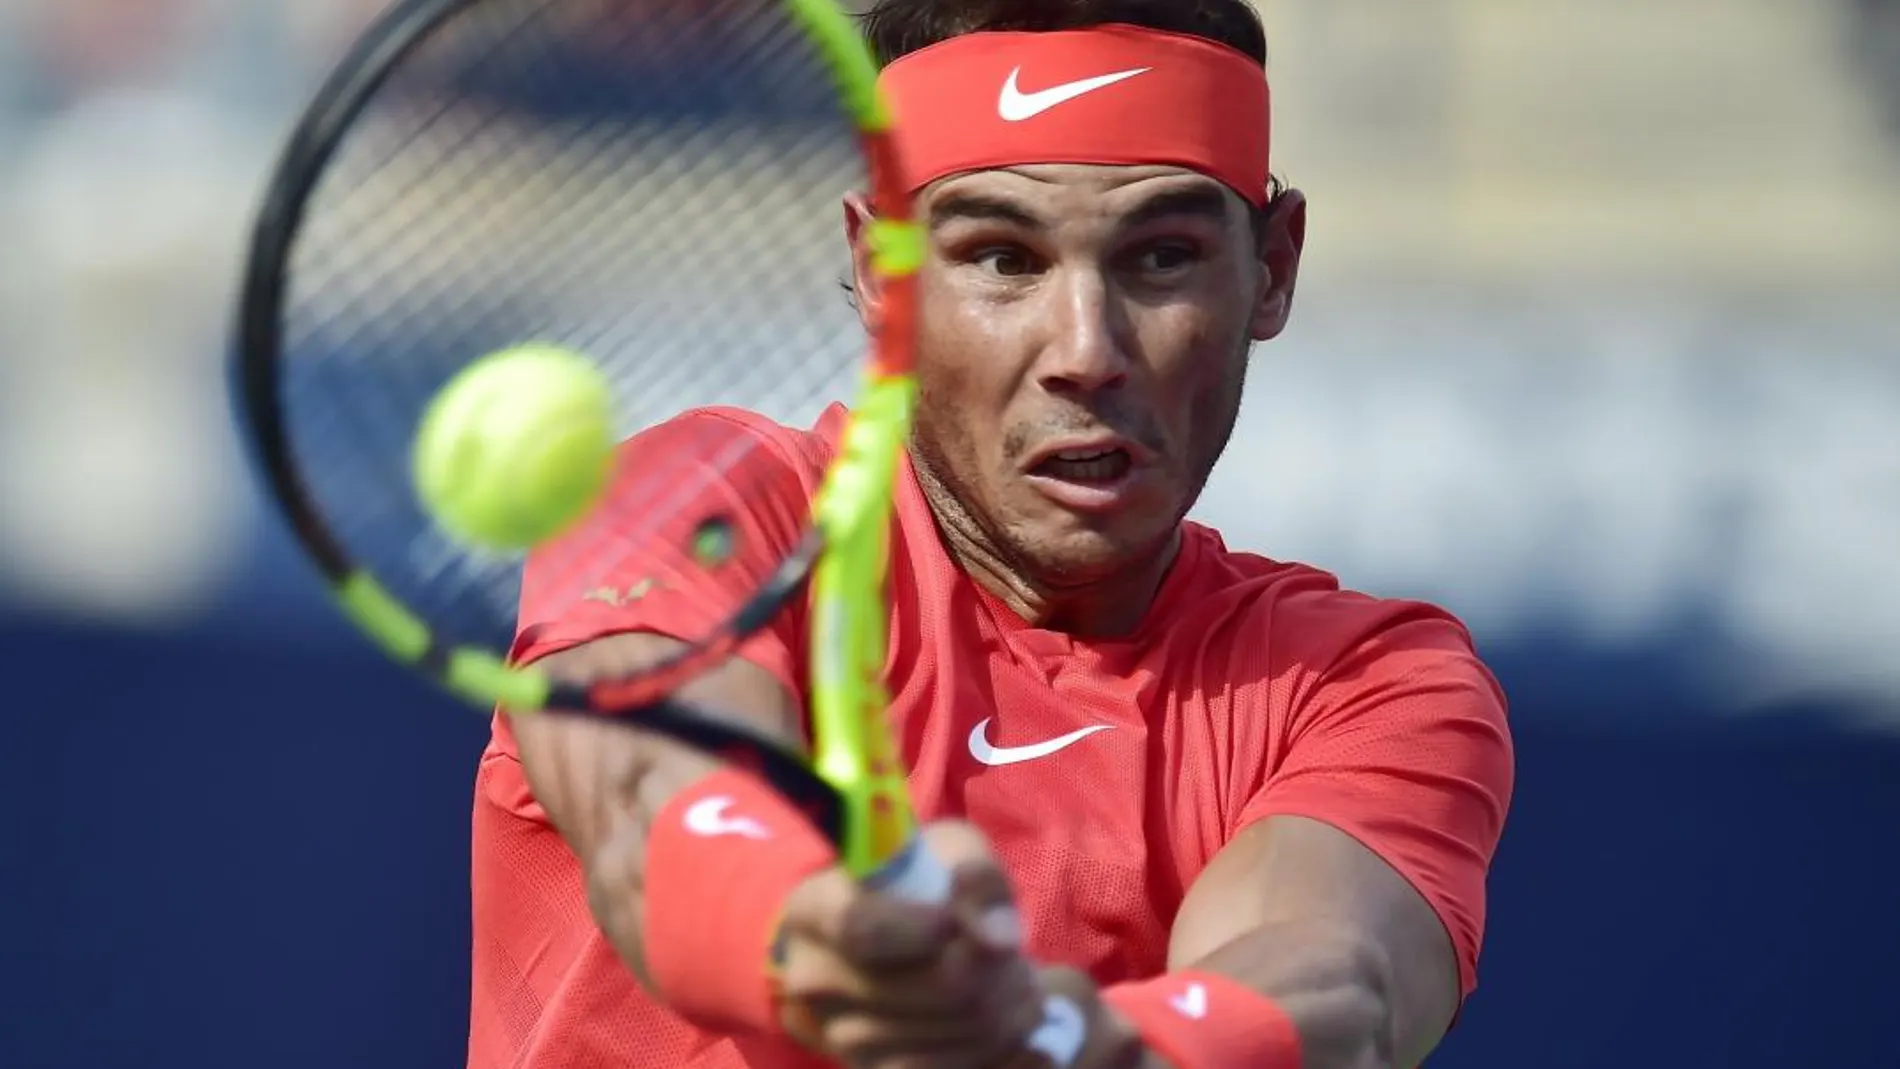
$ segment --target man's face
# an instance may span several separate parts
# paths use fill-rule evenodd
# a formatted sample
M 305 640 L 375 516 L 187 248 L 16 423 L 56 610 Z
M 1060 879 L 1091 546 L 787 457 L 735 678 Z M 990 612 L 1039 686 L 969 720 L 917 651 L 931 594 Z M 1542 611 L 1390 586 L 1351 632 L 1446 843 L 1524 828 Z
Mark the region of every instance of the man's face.
M 974 173 L 943 180 L 923 192 L 916 209 L 931 231 L 931 255 L 920 279 L 919 402 L 913 446 L 926 486 L 973 522 L 996 552 L 1050 586 L 1088 584 L 1166 548 L 1222 451 L 1235 424 L 1251 344 L 1279 332 L 1299 249 L 1287 212 L 1271 212 L 1264 236 L 1256 236 L 1245 201 L 1212 179 L 1176 168 L 1040 165 Z

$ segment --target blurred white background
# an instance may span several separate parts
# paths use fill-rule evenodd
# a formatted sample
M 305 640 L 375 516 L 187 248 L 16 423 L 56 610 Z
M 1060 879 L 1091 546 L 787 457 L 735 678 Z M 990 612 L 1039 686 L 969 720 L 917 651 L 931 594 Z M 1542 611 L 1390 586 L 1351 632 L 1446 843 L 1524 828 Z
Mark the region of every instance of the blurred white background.
M 206 604 L 248 530 L 250 490 L 234 449 L 223 383 L 224 343 L 244 232 L 273 154 L 302 96 L 373 4 L 327 0 L 289 4 L 225 0 L 14 0 L 0 9 L 0 227 L 10 245 L 0 278 L 0 542 L 6 584 L 51 611 L 165 621 Z
M 1309 253 L 1294 329 L 1261 353 L 1243 426 L 1198 513 L 1239 546 L 1326 566 L 1362 589 L 1430 596 L 1463 613 L 1486 639 L 1557 628 L 1609 646 L 1665 643 L 1698 662 L 1710 694 L 1738 712 L 1795 692 L 1868 696 L 1900 718 L 1900 162 L 1900 4 L 1880 0 L 1275 0 L 1263 5 L 1274 48 L 1277 169 L 1313 198 Z M 231 430 L 223 363 L 244 234 L 279 142 L 316 80 L 376 3 L 362 0 L 12 0 L 0 7 L 0 373 L 0 595 L 34 613 L 164 627 L 215 609 L 264 525 Z

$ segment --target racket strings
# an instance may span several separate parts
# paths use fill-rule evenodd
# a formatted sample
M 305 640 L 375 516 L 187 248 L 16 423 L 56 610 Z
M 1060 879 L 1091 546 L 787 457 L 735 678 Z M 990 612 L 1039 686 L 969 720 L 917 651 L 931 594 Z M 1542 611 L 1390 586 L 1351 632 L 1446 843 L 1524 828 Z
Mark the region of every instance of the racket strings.
M 518 601 L 520 556 L 472 552 L 448 541 L 421 513 L 410 481 L 409 452 L 423 408 L 453 373 L 492 350 L 532 341 L 569 345 L 596 359 L 612 384 L 623 437 L 702 405 L 736 405 L 792 425 L 808 425 L 828 402 L 850 395 L 866 341 L 837 284 L 850 262 L 839 228 L 839 197 L 864 183 L 856 135 L 840 113 L 829 77 L 804 35 L 768 0 L 486 0 L 465 5 L 399 64 L 348 129 L 310 201 L 288 269 L 282 402 L 296 456 L 312 494 L 347 550 L 426 617 L 471 630 L 457 639 L 506 644 Z M 687 514 L 708 486 L 744 461 L 744 449 L 724 444 L 697 458 L 647 457 L 594 528 L 602 531 L 597 549 L 552 582 L 576 602 L 655 542 L 691 538 L 704 517 Z

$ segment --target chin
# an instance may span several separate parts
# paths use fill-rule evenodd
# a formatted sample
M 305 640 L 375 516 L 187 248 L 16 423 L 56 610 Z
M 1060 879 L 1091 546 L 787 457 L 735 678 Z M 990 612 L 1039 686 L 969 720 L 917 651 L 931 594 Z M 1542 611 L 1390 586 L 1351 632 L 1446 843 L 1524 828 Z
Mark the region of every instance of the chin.
M 1035 532 L 1027 542 L 1035 551 L 1028 554 L 1047 574 L 1072 582 L 1090 582 L 1108 578 L 1139 564 L 1166 550 L 1177 525 L 1171 522 L 1158 528 L 1149 514 L 1139 523 L 1133 523 L 1134 517 L 1121 518 L 1121 522 L 1075 522 L 1079 520 L 1098 521 L 1103 517 L 1070 517 L 1064 529 Z

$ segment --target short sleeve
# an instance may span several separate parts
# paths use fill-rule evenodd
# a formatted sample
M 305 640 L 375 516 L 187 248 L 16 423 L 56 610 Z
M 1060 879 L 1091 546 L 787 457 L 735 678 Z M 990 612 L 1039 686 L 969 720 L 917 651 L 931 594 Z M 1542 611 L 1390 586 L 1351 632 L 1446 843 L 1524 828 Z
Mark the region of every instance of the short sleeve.
M 604 505 L 577 529 L 532 554 L 525 564 L 513 659 L 523 663 L 613 634 L 643 631 L 695 642 L 731 617 L 790 552 L 805 529 L 810 500 L 824 469 L 823 447 L 815 435 L 789 430 L 750 413 L 728 409 L 699 409 L 659 425 L 625 442 L 617 453 L 617 471 Z M 738 655 L 768 670 L 795 693 L 803 675 L 795 655 L 803 613 L 788 610 L 739 649 Z M 710 522 L 728 538 L 729 550 L 713 556 L 696 549 L 696 536 Z
M 1376 629 L 1328 667 L 1296 700 L 1283 755 L 1239 815 L 1240 826 L 1272 816 L 1293 815 L 1321 821 L 1349 834 L 1387 862 L 1419 891 L 1442 920 L 1456 950 L 1462 995 L 1472 992 L 1484 929 L 1487 875 L 1501 834 L 1514 784 L 1514 758 L 1502 690 L 1477 656 L 1463 627 L 1443 614 L 1412 613 Z

